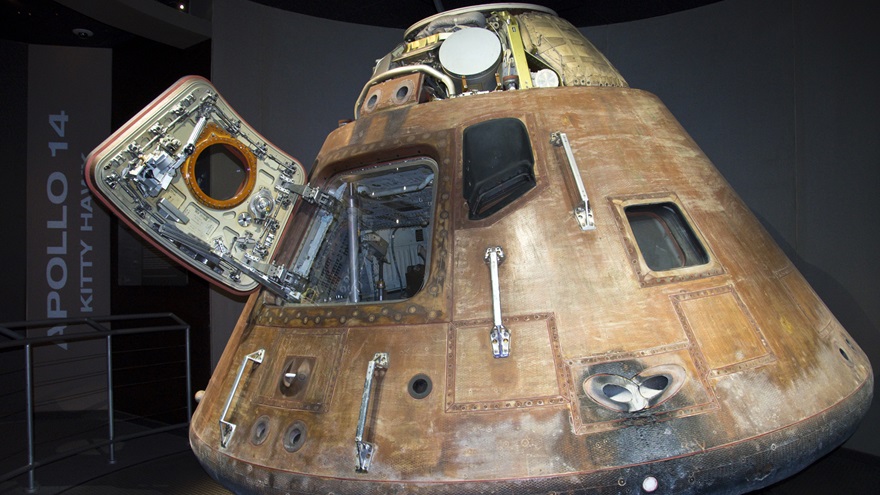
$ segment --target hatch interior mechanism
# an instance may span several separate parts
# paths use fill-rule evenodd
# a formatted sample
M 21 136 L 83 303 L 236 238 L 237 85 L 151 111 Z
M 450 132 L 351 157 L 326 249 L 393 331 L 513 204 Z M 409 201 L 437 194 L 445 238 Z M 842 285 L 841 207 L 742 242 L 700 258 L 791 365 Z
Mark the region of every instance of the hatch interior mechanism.
M 189 269 L 238 293 L 251 292 L 261 283 L 291 302 L 299 299 L 283 265 L 276 265 L 273 260 L 281 237 L 297 201 L 303 199 L 324 208 L 334 208 L 332 198 L 305 183 L 305 171 L 298 161 L 276 148 L 248 126 L 221 97 L 207 79 L 188 77 L 179 81 L 98 148 L 89 156 L 87 173 L 90 187 L 131 225 Z

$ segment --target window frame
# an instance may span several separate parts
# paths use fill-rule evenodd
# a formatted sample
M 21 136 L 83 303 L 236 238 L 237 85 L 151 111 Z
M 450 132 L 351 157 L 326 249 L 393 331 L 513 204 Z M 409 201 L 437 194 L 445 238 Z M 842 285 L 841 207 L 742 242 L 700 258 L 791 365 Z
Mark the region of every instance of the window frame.
M 425 234 L 425 266 L 421 286 L 412 294 L 402 298 L 384 299 L 361 299 L 356 302 L 342 299 L 326 301 L 304 301 L 284 304 L 287 306 L 305 308 L 312 307 L 316 308 L 345 305 L 350 306 L 369 304 L 382 304 L 407 303 L 424 291 L 429 282 L 434 245 L 433 241 L 436 234 L 438 207 L 438 187 L 439 165 L 432 155 L 418 155 L 370 165 L 331 170 L 320 180 L 321 188 L 327 188 L 336 182 L 347 182 L 346 178 L 361 175 L 371 176 L 378 175 L 405 167 L 424 167 L 429 169 L 433 175 L 430 186 L 431 190 L 431 199 L 429 209 L 429 224 L 423 228 L 429 232 Z M 316 220 L 317 210 L 310 215 L 301 232 L 293 239 L 282 241 L 292 242 L 289 261 L 292 272 L 304 246 L 308 240 L 313 224 Z M 315 252 L 313 262 L 318 261 L 320 246 Z M 326 231 L 322 236 L 322 243 L 326 241 Z M 343 212 L 339 214 L 344 215 L 345 205 L 341 205 Z M 295 221 L 301 219 L 295 215 L 292 220 Z
M 613 197 L 609 198 L 615 218 L 621 233 L 629 262 L 641 286 L 646 287 L 716 276 L 726 273 L 697 225 L 676 194 L 668 193 L 645 194 L 625 197 Z M 648 266 L 637 239 L 633 231 L 625 211 L 627 207 L 661 205 L 666 203 L 674 205 L 681 218 L 683 226 L 689 229 L 696 241 L 705 253 L 708 259 L 706 263 L 685 266 L 663 270 L 653 270 Z

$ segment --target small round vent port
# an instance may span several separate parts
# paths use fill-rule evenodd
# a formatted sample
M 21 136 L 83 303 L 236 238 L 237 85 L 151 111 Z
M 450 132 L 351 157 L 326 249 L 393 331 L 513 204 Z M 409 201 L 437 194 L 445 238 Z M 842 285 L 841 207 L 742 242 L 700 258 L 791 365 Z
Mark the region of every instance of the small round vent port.
M 364 105 L 366 111 L 373 111 L 377 107 L 381 93 L 377 91 L 370 96 Z
M 288 427 L 282 439 L 283 445 L 286 451 L 293 453 L 301 449 L 307 438 L 307 426 L 301 421 L 297 420 Z
M 841 347 L 838 350 L 843 359 L 845 360 L 848 365 L 852 365 L 854 363 L 853 362 L 848 353 Z
M 854 370 L 860 369 L 856 366 L 861 360 L 857 348 L 850 340 L 848 336 L 840 330 L 831 338 L 832 345 L 836 346 L 839 355 L 847 366 L 848 366 Z
M 408 386 L 408 391 L 411 396 L 416 399 L 422 399 L 430 395 L 432 388 L 432 382 L 429 376 L 422 374 L 417 374 L 410 379 Z
M 268 416 L 260 416 L 251 428 L 251 436 L 250 440 L 252 444 L 257 445 L 263 444 L 268 436 L 269 430 L 269 420 Z

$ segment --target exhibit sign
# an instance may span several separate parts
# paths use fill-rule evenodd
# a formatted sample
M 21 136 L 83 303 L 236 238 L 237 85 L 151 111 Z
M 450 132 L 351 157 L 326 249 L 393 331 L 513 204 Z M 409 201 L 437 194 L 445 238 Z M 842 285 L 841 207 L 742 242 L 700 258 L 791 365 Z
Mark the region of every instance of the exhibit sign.
M 58 319 L 107 315 L 110 311 L 110 272 L 109 217 L 92 197 L 84 182 L 83 169 L 87 154 L 109 134 L 110 121 L 112 53 L 108 49 L 31 45 L 28 54 L 27 191 L 27 320 Z M 104 368 L 105 341 L 72 342 L 35 347 L 35 394 L 38 406 L 44 409 L 67 408 L 73 403 L 88 403 L 103 401 L 104 390 L 92 381 L 104 382 L 104 377 L 86 378 L 95 371 Z M 90 329 L 58 325 L 33 330 L 31 336 L 61 336 Z

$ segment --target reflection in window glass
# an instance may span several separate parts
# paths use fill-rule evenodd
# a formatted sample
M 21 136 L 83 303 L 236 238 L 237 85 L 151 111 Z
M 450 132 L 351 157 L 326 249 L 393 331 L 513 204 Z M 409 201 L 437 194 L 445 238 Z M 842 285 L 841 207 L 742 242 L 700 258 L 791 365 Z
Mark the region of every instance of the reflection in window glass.
M 652 271 L 662 271 L 709 263 L 708 255 L 687 223 L 677 206 L 673 203 L 654 204 L 627 206 L 624 210 L 645 262 Z
M 336 199 L 334 208 L 314 209 L 311 218 L 296 220 L 310 222 L 290 267 L 296 276 L 303 303 L 339 303 L 406 299 L 420 290 L 425 280 L 425 267 L 429 265 L 431 236 L 434 210 L 434 181 L 436 165 L 433 160 L 421 158 L 379 167 L 346 172 L 333 177 L 322 189 Z

